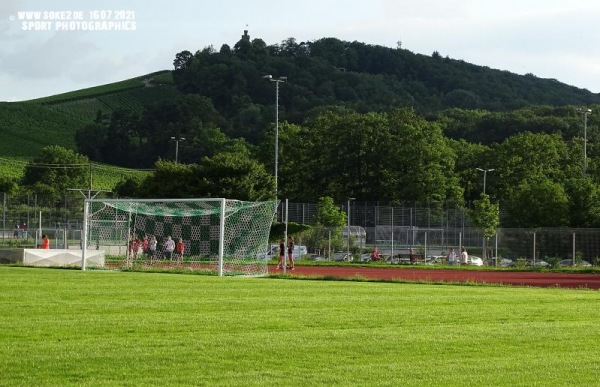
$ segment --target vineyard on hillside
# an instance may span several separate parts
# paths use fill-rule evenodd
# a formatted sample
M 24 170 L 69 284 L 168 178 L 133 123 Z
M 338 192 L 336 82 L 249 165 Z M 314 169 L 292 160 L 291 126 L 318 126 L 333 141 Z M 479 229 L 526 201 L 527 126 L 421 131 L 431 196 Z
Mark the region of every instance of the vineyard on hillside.
M 144 87 L 149 82 L 155 84 L 163 84 L 172 85 L 173 83 L 171 72 L 166 70 L 126 80 L 98 86 L 74 91 L 42 98 L 35 99 L 28 101 L 38 103 L 50 105 L 83 99 L 91 98 L 113 93 L 121 92 L 125 90 Z
M 163 71 L 124 81 L 23 102 L 0 102 L 0 109 L 0 151 L 0 176 L 9 180 L 18 181 L 22 179 L 27 162 L 39 154 L 42 148 L 51 145 L 58 145 L 68 149 L 76 150 L 75 135 L 77 130 L 93 122 L 96 118 L 99 110 L 106 115 L 117 109 L 126 109 L 140 114 L 145 107 L 162 101 L 171 100 L 177 97 L 179 93 L 174 86 L 171 71 Z M 115 167 L 107 165 L 91 163 L 92 189 L 112 190 L 118 182 L 128 177 L 141 179 L 152 172 Z
M 118 109 L 124 109 L 139 113 L 147 106 L 160 102 L 174 99 L 180 94 L 174 86 L 171 71 L 161 71 L 132 79 L 48 97 L 22 102 L 0 102 L 0 114 L 3 118 L 0 122 L 0 155 L 7 158 L 18 157 L 28 159 L 36 156 L 43 147 L 50 145 L 56 145 L 75 150 L 75 134 L 77 130 L 93 122 L 100 110 L 103 114 L 109 114 Z
M 179 92 L 171 86 L 165 85 L 154 85 L 152 86 L 143 86 L 90 98 L 83 98 L 59 103 L 49 104 L 49 107 L 73 117 L 87 121 L 93 121 L 96 117 L 99 110 L 104 114 L 111 113 L 118 109 L 125 109 L 141 115 L 145 107 L 159 102 L 171 100 L 179 95 Z
M 76 130 L 87 123 L 80 118 L 69 116 L 42 105 L 25 102 L 14 102 L 12 103 L 0 103 L 0 140 L 0 154 L 4 157 L 32 157 L 38 154 L 43 147 L 50 145 L 59 145 L 66 148 L 75 149 L 75 143 L 74 139 Z
M 31 101 L 42 104 L 75 118 L 87 121 L 93 121 L 100 110 L 104 114 L 109 114 L 118 109 L 123 109 L 141 114 L 146 107 L 159 102 L 171 100 L 180 94 L 173 85 L 172 75 L 170 71 L 163 71 L 124 81 L 63 94 Z

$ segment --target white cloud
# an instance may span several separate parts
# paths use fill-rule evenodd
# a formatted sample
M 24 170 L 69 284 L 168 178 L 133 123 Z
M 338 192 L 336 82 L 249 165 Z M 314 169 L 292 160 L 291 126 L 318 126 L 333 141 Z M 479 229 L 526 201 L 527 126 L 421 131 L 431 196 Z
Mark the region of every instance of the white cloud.
M 428 55 L 437 50 L 442 55 L 476 64 L 523 74 L 530 73 L 600 92 L 600 79 L 598 67 L 600 53 L 597 49 L 600 38 L 596 33 L 596 21 L 600 19 L 600 3 L 595 0 L 519 0 L 492 1 L 488 0 L 378 0 L 367 2 L 361 0 L 335 1 L 331 0 L 284 2 L 272 0 L 201 2 L 180 2 L 175 6 L 167 0 L 96 0 L 90 1 L 62 0 L 49 6 L 45 0 L 0 0 L 0 94 L 0 100 L 20 95 L 24 98 L 33 98 L 76 89 L 122 80 L 157 70 L 171 69 L 175 54 L 183 50 L 195 51 L 212 44 L 218 50 L 222 44 L 235 45 L 248 23 L 251 37 L 263 39 L 267 44 L 276 44 L 289 37 L 302 41 L 331 37 L 393 47 L 400 41 L 407 50 Z M 135 12 L 137 30 L 129 33 L 72 32 L 23 32 L 8 18 L 19 10 L 81 9 L 86 11 L 104 8 L 130 9 Z
M 4 60 L 3 71 L 8 74 L 32 79 L 47 78 L 65 75 L 70 73 L 79 66 L 86 57 L 93 53 L 96 48 L 94 44 L 83 40 L 81 34 L 75 34 L 67 32 L 61 33 L 59 32 L 47 39 L 40 38 L 29 41 L 25 44 L 20 45 L 10 53 L 10 61 L 5 55 Z

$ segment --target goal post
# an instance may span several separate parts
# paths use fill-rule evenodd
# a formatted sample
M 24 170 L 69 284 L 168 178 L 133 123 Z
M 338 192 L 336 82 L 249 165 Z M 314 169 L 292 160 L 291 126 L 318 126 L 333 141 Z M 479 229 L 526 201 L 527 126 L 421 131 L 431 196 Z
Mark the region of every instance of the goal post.
M 93 198 L 85 200 L 82 236 L 82 270 L 87 266 L 86 249 L 104 250 L 106 258 L 105 266 L 114 268 L 135 266 L 163 268 L 180 268 L 213 271 L 220 275 L 235 275 L 258 276 L 268 274 L 266 253 L 270 229 L 277 207 L 277 201 L 250 202 L 220 198 L 186 199 L 103 199 Z

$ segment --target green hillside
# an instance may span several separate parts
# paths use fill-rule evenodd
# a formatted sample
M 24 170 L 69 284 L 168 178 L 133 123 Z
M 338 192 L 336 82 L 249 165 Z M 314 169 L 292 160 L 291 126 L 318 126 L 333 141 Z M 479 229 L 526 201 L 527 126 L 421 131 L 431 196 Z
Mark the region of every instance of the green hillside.
M 44 146 L 55 144 L 71 149 L 75 149 L 74 135 L 76 130 L 88 122 L 82 118 L 68 115 L 44 105 L 27 102 L 2 102 L 0 106 L 0 145 L 0 157 L 20 157 L 29 158 L 37 155 Z
M 163 71 L 123 81 L 24 102 L 0 102 L 0 116 L 4 119 L 0 120 L 0 157 L 32 158 L 46 145 L 58 145 L 75 150 L 75 132 L 82 127 L 93 122 L 99 110 L 104 114 L 109 114 L 118 109 L 125 109 L 141 113 L 145 107 L 157 102 L 176 98 L 180 93 L 175 89 L 170 71 Z
M 90 122 L 96 118 L 98 111 L 108 115 L 117 109 L 125 109 L 140 114 L 145 107 L 157 102 L 174 99 L 180 94 L 173 86 L 173 79 L 170 71 L 162 71 L 123 81 L 38 99 L 29 101 L 43 105 L 72 117 Z
M 37 155 L 47 145 L 58 145 L 76 151 L 75 134 L 77 130 L 93 122 L 99 111 L 106 115 L 117 109 L 127 109 L 140 114 L 145 107 L 159 101 L 172 100 L 181 94 L 174 88 L 171 71 L 162 71 L 123 81 L 38 99 L 20 102 L 0 102 L 0 177 L 17 179 L 22 176 L 26 162 Z M 109 166 L 95 163 L 92 168 L 94 177 L 93 186 L 97 189 L 112 189 L 117 182 L 128 176 L 143 176 L 149 173 Z

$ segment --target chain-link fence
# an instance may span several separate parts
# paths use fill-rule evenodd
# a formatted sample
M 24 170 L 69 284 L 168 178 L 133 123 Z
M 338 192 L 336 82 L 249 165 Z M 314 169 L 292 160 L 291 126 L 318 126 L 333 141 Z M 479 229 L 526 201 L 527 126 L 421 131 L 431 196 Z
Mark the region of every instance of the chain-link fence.
M 485 263 L 492 264 L 549 266 L 568 265 L 600 265 L 600 229 L 569 229 L 565 228 L 511 229 L 500 228 L 494 237 L 485 240 L 481 230 L 475 227 L 466 209 L 447 209 L 443 210 L 413 206 L 395 206 L 385 203 L 351 202 L 341 204 L 339 209 L 350 215 L 351 225 L 365 229 L 364 250 L 369 250 L 377 246 L 381 254 L 401 258 L 409 256 L 419 257 L 426 261 L 428 257 L 436 257 L 446 255 L 450 248 L 457 250 L 464 246 L 470 255 L 483 258 Z M 304 224 L 314 222 L 319 205 L 307 203 L 288 203 L 288 221 Z M 279 211 L 281 221 L 285 208 L 283 204 Z M 356 239 L 351 237 L 351 243 L 356 246 Z
M 20 247 L 35 247 L 40 240 L 42 235 L 47 234 L 51 240 L 53 247 L 68 248 L 71 244 L 79 248 L 83 215 L 83 208 L 84 196 L 78 191 L 68 191 L 58 198 L 53 196 L 33 193 L 29 193 L 17 195 L 12 195 L 5 193 L 0 193 L 0 200 L 2 200 L 2 231 L 0 238 L 4 245 Z
M 414 205 L 393 205 L 389 203 L 348 201 L 340 205 L 340 210 L 350 215 L 350 241 L 355 253 L 367 252 L 377 246 L 383 256 L 397 255 L 401 257 L 412 253 L 425 259 L 445 255 L 450 248 L 458 249 L 463 245 L 471 255 L 481 257 L 489 264 L 498 264 L 502 258 L 515 262 L 546 263 L 556 266 L 562 260 L 564 264 L 584 264 L 600 265 L 600 229 L 551 229 L 547 228 L 533 229 L 498 229 L 496 236 L 485 240 L 480 229 L 476 228 L 465 209 L 439 209 Z M 44 233 L 51 238 L 53 248 L 80 248 L 84 196 L 78 191 L 68 191 L 58 199 L 39 194 L 10 195 L 6 193 L 0 193 L 2 202 L 2 229 L 1 240 L 6 246 L 34 247 Z M 303 224 L 314 224 L 319 205 L 311 203 L 288 203 L 287 221 Z M 285 219 L 285 202 L 281 202 L 278 212 L 277 221 Z M 310 253 L 317 253 L 324 248 L 306 243 Z M 347 228 L 341 234 L 342 246 L 348 241 Z M 354 230 L 360 230 L 360 236 L 355 236 Z M 344 251 L 347 247 L 338 248 Z

